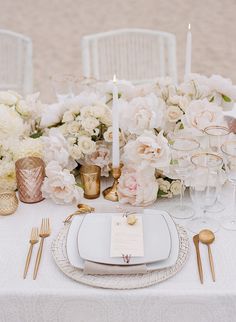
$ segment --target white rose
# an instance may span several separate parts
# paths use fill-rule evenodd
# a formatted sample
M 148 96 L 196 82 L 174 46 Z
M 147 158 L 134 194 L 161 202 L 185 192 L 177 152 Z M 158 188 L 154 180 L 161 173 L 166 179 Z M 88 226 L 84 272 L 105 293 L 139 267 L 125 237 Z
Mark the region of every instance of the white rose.
M 157 181 L 159 185 L 159 189 L 164 192 L 167 193 L 170 188 L 170 184 L 171 185 L 169 181 L 165 180 L 162 178 L 158 178 Z
M 118 190 L 119 202 L 122 203 L 129 203 L 134 206 L 146 206 L 151 204 L 156 201 L 158 189 L 158 184 L 154 174 L 154 170 L 148 168 L 142 169 L 135 167 L 129 166 L 125 166 L 122 170 L 121 176 L 119 180 Z
M 213 103 L 211 103 L 206 99 L 202 100 L 194 100 L 190 103 L 185 112 L 185 116 L 183 118 L 183 122 L 184 126 L 193 130 L 195 129 L 196 134 L 202 134 L 202 131 L 207 127 L 213 125 L 222 125 L 224 116 L 223 115 L 222 108 L 218 106 Z
M 170 185 L 170 190 L 171 192 L 174 196 L 182 194 L 181 193 L 181 182 L 178 180 L 174 181 L 173 180 L 171 184 Z
M 11 191 L 16 190 L 17 186 L 16 183 L 15 166 L 14 162 L 7 160 L 0 160 L 0 192 L 3 191 Z
M 219 75 L 212 75 L 209 79 L 209 84 L 212 91 L 216 91 L 217 92 L 228 97 L 228 98 L 232 100 L 236 100 L 236 86 L 233 85 L 231 80 L 230 79 L 226 79 Z
M 166 114 L 167 112 L 167 118 L 169 122 L 174 123 L 175 123 L 180 120 L 183 114 L 183 113 L 179 107 L 177 106 L 172 106 L 168 107 Z
M 164 111 L 164 102 L 153 93 L 143 97 L 138 97 L 131 100 L 129 104 L 121 101 L 119 105 L 120 111 L 120 121 L 121 129 L 132 134 L 138 134 L 136 135 L 142 134 L 144 130 L 150 130 L 154 128 L 158 128 L 163 125 Z
M 92 131 L 97 127 L 99 126 L 99 122 L 96 118 L 92 117 L 86 117 L 88 118 L 84 118 L 81 120 L 81 124 L 84 129 L 90 133 Z
M 70 152 L 71 157 L 76 160 L 80 159 L 82 156 L 82 152 L 79 146 L 75 144 L 72 146 L 71 146 L 69 150 Z
M 17 96 L 12 93 L 11 93 L 7 91 L 0 91 L 0 104 L 4 104 L 10 106 L 12 106 L 16 104 L 18 99 Z
M 65 169 L 63 170 L 57 162 L 53 161 L 47 165 L 46 170 L 46 177 L 43 184 L 42 189 L 43 196 L 46 198 L 51 198 L 54 202 L 58 204 L 71 203 L 78 203 L 82 199 L 83 195 L 83 191 L 80 187 L 76 186 L 75 178 L 70 172 L 69 170 Z
M 63 123 L 70 122 L 74 121 L 75 116 L 74 115 L 71 111 L 66 111 L 63 116 L 62 121 Z
M 106 142 L 112 143 L 111 142 L 113 141 L 112 132 L 112 127 L 109 127 L 106 132 L 104 132 L 103 136 Z
M 79 122 L 75 121 L 68 123 L 66 127 L 67 132 L 72 135 L 77 134 L 79 131 L 81 127 Z
M 140 167 L 144 168 L 150 166 L 155 167 L 153 168 L 163 169 L 168 167 L 170 162 L 170 151 L 167 139 L 163 135 L 163 130 L 157 136 L 150 131 L 143 131 L 145 132 L 134 141 L 130 141 L 125 145 L 123 158 L 124 162 L 133 163 L 137 163 Z
M 93 141 L 92 141 L 90 137 L 84 136 L 80 136 L 78 139 L 78 143 L 77 143 L 82 153 L 86 154 L 90 154 L 94 152 L 96 149 L 96 143 Z

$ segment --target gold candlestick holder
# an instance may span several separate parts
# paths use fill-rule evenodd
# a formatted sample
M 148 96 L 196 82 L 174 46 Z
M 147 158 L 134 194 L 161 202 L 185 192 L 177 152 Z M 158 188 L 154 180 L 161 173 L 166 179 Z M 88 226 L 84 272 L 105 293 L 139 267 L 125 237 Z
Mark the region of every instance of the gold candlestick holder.
M 116 168 L 112 168 L 112 175 L 114 179 L 113 185 L 112 186 L 107 188 L 103 191 L 103 195 L 105 199 L 110 201 L 117 202 L 119 200 L 118 195 L 117 189 L 118 183 L 118 179 L 120 178 L 121 174 L 121 166 L 120 166 Z

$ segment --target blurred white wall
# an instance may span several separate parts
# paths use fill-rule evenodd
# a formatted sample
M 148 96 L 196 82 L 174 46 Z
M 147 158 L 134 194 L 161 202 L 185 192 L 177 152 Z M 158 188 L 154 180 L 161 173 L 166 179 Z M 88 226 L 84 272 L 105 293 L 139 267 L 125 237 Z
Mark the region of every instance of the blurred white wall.
M 44 100 L 52 100 L 53 96 L 49 76 L 56 73 L 73 73 L 81 76 L 81 63 L 80 40 L 83 35 L 112 29 L 128 27 L 135 27 L 155 29 L 175 33 L 177 37 L 177 52 L 179 79 L 183 78 L 186 34 L 188 23 L 191 22 L 193 38 L 193 71 L 208 74 L 219 73 L 236 81 L 236 0 L 230 0 L 106 0 L 0 0 L 0 28 L 4 28 L 28 35 L 33 40 L 34 52 L 34 89 L 40 91 Z

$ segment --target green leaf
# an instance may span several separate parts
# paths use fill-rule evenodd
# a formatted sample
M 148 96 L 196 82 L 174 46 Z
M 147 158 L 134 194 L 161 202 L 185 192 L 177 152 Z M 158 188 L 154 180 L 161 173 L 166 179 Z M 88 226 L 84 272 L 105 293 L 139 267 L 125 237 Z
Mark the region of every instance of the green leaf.
M 121 93 L 118 93 L 118 99 L 120 99 L 122 95 Z
M 40 131 L 38 132 L 36 132 L 30 135 L 30 138 L 36 139 L 42 136 L 44 134 Z
M 161 190 L 158 190 L 158 192 L 157 196 L 159 197 L 169 194 Z
M 171 158 L 170 165 L 178 165 L 178 160 L 172 159 Z
M 184 126 L 182 122 L 179 127 L 179 129 L 184 129 Z
M 227 96 L 223 94 L 222 93 L 222 97 L 225 102 L 231 102 L 231 99 Z

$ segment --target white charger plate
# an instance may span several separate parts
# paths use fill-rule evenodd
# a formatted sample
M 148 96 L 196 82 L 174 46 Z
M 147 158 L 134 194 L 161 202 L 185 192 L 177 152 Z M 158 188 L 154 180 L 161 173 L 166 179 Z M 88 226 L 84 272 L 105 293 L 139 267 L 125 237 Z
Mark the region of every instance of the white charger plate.
M 172 242 L 171 243 L 172 245 L 169 256 L 167 259 L 148 264 L 147 263 L 147 268 L 149 272 L 154 270 L 166 268 L 172 266 L 176 263 L 178 257 L 179 249 L 179 239 L 177 229 L 175 224 L 172 218 L 167 212 L 158 210 L 154 210 L 146 209 L 143 214 L 151 214 L 157 216 L 162 215 L 165 219 L 169 229 Z M 75 216 L 70 226 L 67 236 L 67 241 L 66 245 L 68 258 L 71 265 L 77 268 L 82 269 L 84 268 L 84 260 L 80 257 L 78 253 L 77 240 L 78 232 L 79 228 L 85 217 L 86 216 L 80 215 L 79 216 Z M 95 213 L 94 214 L 90 214 L 87 216 L 92 216 L 94 217 L 99 215 Z
M 111 235 L 111 228 L 112 218 L 117 218 L 121 219 L 123 214 L 101 213 L 97 213 L 96 216 L 86 216 L 79 230 L 78 237 L 78 245 L 79 255 L 85 260 L 103 264 L 114 265 L 122 265 L 126 266 L 131 265 L 146 264 L 155 262 L 169 258 L 171 247 L 171 241 L 170 232 L 165 218 L 161 215 L 157 216 L 152 214 L 137 214 L 142 218 L 143 232 L 143 236 L 144 256 L 131 257 L 130 262 L 126 263 L 121 256 L 113 257 L 110 256 Z M 134 226 L 129 226 L 131 230 Z

